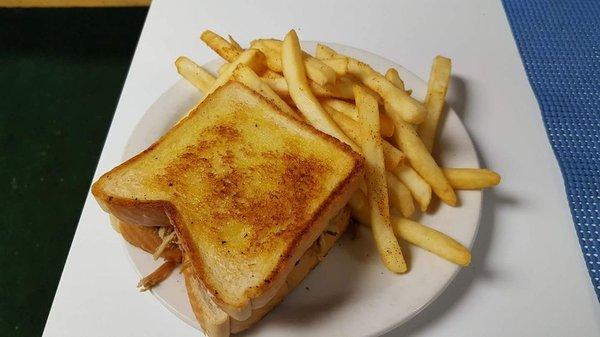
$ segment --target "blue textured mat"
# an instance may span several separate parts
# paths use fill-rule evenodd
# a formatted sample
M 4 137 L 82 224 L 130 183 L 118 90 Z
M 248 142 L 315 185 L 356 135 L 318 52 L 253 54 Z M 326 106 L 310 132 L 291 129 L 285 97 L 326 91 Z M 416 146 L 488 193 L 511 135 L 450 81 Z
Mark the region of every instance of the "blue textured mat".
M 523 0 L 503 0 L 504 7 L 530 82 L 541 109 L 547 133 L 563 174 L 568 199 L 575 227 L 594 288 L 600 301 L 600 114 L 600 0 L 529 1 Z

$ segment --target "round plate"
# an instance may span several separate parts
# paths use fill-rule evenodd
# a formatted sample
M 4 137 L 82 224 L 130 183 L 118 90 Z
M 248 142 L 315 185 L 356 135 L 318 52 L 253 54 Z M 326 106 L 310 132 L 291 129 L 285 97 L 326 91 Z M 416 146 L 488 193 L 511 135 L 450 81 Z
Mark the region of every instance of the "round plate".
M 380 335 L 407 321 L 435 299 L 447 286 L 460 269 L 456 266 L 421 249 L 405 245 L 410 271 L 403 275 L 396 275 L 386 270 L 379 258 L 370 233 L 362 228 L 359 237 L 353 240 L 348 235 L 344 236 L 328 255 L 285 300 L 260 322 L 247 331 L 246 336 L 337 336 L 344 337 Z M 145 149 L 160 137 L 185 113 L 197 103 L 201 96 L 195 88 L 182 79 L 168 90 L 150 107 L 131 135 L 123 159 L 129 158 Z M 467 246 L 471 246 L 477 231 L 482 198 L 480 191 L 460 191 L 461 207 L 453 208 L 444 204 L 434 205 L 435 213 L 422 215 L 420 221 L 451 236 Z M 479 167 L 476 151 L 466 130 L 455 112 L 450 108 L 447 114 L 439 142 L 442 164 L 449 167 Z M 170 311 L 190 325 L 199 328 L 188 300 L 182 275 L 175 271 L 171 277 L 151 291 Z M 413 89 L 413 96 L 421 100 L 425 97 L 427 83 L 400 66 L 382 57 L 354 48 L 333 44 L 328 44 L 338 51 L 364 61 L 380 72 L 384 72 L 391 67 L 397 68 L 408 89 Z M 160 265 L 160 261 L 153 261 L 150 255 L 126 243 L 126 250 L 140 276 L 149 274 Z M 207 68 L 215 73 L 222 61 L 216 60 L 206 64 Z M 313 53 L 316 43 L 307 41 L 303 45 L 303 49 Z

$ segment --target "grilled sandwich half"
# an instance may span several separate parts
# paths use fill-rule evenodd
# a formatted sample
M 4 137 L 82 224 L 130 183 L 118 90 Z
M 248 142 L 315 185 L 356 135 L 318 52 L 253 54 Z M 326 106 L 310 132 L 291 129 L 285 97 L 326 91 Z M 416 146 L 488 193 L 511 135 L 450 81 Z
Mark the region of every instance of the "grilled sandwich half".
M 226 337 L 233 333 L 241 332 L 251 327 L 275 307 L 290 292 L 297 287 L 313 268 L 326 256 L 337 240 L 341 237 L 348 227 L 350 219 L 349 211 L 346 206 L 335 216 L 329 222 L 325 230 L 321 235 L 302 256 L 296 263 L 294 267 L 277 293 L 266 305 L 261 308 L 254 310 L 251 316 L 245 320 L 239 321 L 231 317 L 212 301 L 211 296 L 196 278 L 188 258 L 182 267 L 182 273 L 184 277 L 189 300 L 194 313 L 205 334 L 210 337 Z M 129 224 L 118 220 L 114 220 L 115 227 L 129 243 L 151 254 L 155 253 L 163 241 L 159 233 L 159 227 L 152 227 Z M 160 253 L 161 257 L 168 261 L 181 262 L 182 258 L 181 253 L 175 245 L 169 245 Z
M 235 320 L 244 321 L 252 315 L 252 311 L 268 304 L 281 288 L 295 264 L 321 234 L 329 221 L 345 204 L 360 182 L 363 171 L 362 157 L 337 140 L 283 113 L 257 93 L 237 82 L 229 82 L 204 99 L 190 114 L 147 149 L 104 175 L 93 185 L 92 191 L 102 208 L 122 221 L 137 225 L 156 226 L 173 226 L 184 255 L 189 258 L 194 277 L 204 288 L 214 303 Z
M 285 282 L 279 289 L 276 295 L 264 306 L 255 310 L 249 318 L 241 321 L 231 317 L 213 302 L 211 297 L 196 278 L 190 268 L 183 267 L 183 271 L 188 297 L 194 313 L 204 332 L 210 337 L 226 337 L 233 333 L 239 333 L 251 327 L 268 313 L 278 304 L 282 301 L 285 296 L 298 286 L 313 268 L 324 258 L 335 243 L 347 229 L 350 219 L 349 210 L 345 208 L 330 220 L 326 229 L 321 235 L 302 256 L 295 264 L 293 270 L 289 273 Z

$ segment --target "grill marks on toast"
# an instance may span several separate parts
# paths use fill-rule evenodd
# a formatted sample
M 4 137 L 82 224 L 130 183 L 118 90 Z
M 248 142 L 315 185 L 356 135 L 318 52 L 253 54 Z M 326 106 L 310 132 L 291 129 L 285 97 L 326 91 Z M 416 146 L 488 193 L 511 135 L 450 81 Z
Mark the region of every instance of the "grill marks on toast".
M 323 193 L 322 181 L 333 170 L 328 163 L 314 156 L 305 157 L 288 150 L 259 153 L 241 137 L 241 132 L 233 125 L 221 125 L 203 131 L 203 140 L 189 146 L 170 163 L 165 168 L 163 173 L 155 176 L 158 184 L 166 185 L 172 188 L 173 198 L 183 195 L 190 196 L 197 185 L 189 181 L 200 174 L 207 190 L 196 198 L 188 201 L 186 206 L 191 208 L 189 212 L 203 212 L 202 217 L 214 221 L 187 225 L 196 229 L 191 232 L 200 230 L 207 236 L 213 236 L 215 242 L 221 242 L 215 248 L 226 254 L 236 253 L 247 257 L 275 248 L 276 240 L 288 240 L 297 236 L 306 224 L 311 208 Z M 249 180 L 258 180 L 271 186 L 262 193 L 257 193 L 257 187 L 249 184 Z M 241 163 L 250 155 L 263 157 L 251 163 Z M 246 230 L 236 230 L 236 224 L 245 223 Z M 205 209 L 207 204 L 211 205 L 212 210 Z M 218 141 L 214 137 L 223 137 Z

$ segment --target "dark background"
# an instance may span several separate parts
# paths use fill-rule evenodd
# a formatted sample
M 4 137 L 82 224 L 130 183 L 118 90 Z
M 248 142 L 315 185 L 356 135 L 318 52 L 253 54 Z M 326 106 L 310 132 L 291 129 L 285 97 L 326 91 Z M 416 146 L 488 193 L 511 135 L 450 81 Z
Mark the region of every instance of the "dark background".
M 0 157 L 0 336 L 34 336 L 41 335 L 103 143 L 147 12 L 147 8 L 120 8 L 116 9 L 0 9 Z

